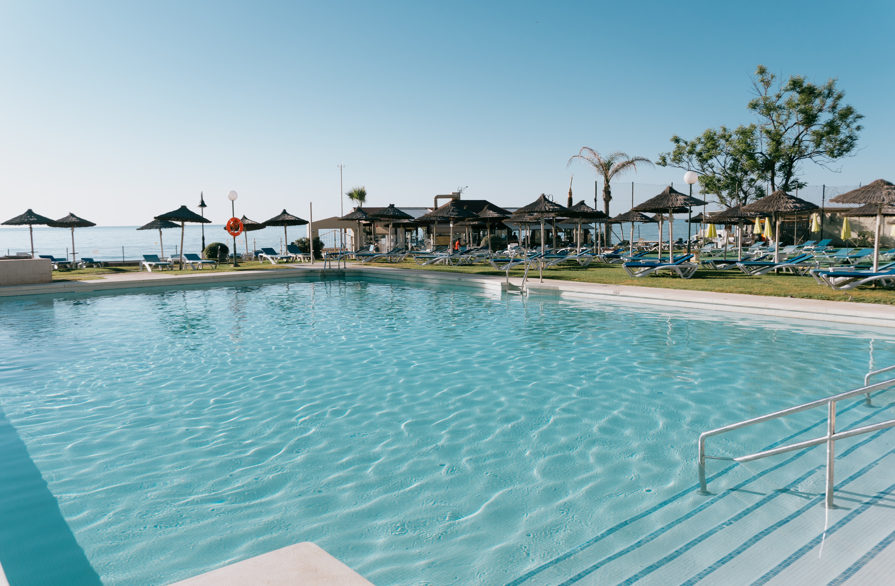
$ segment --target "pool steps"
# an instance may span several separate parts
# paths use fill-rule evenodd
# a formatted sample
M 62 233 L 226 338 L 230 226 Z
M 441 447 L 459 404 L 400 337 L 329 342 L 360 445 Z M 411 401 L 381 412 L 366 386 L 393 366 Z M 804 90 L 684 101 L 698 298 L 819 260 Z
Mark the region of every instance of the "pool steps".
M 744 466 L 730 465 L 712 479 L 713 496 L 698 495 L 698 484 L 619 524 L 605 530 L 586 543 L 531 568 L 506 586 L 675 585 L 760 585 L 789 586 L 827 584 L 856 586 L 889 583 L 895 563 L 895 466 L 895 430 L 888 429 L 843 442 L 837 459 L 836 508 L 829 511 L 828 529 L 824 540 L 825 447 L 821 446 Z M 842 429 L 855 428 L 893 417 L 895 403 L 877 401 L 882 407 L 870 408 L 860 399 L 842 410 Z M 823 421 L 793 435 L 823 426 Z

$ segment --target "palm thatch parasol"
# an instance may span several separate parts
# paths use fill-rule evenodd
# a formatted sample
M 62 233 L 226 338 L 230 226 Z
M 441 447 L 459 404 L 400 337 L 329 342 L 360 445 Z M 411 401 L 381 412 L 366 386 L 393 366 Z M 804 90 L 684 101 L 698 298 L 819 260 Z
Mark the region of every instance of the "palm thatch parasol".
M 544 220 L 548 217 L 554 218 L 569 215 L 569 209 L 554 202 L 548 199 L 546 194 L 542 194 L 539 198 L 533 202 L 516 210 L 515 215 L 526 215 L 535 216 L 540 219 L 541 233 L 541 252 L 543 255 L 546 251 Z
M 619 224 L 626 223 L 631 223 L 631 236 L 629 242 L 629 253 L 633 255 L 633 239 L 634 223 L 658 223 L 656 219 L 639 212 L 632 209 L 628 212 L 619 215 L 613 218 L 606 219 L 606 223 L 615 223 Z
M 393 222 L 397 220 L 402 220 L 413 219 L 413 216 L 406 213 L 395 207 L 394 204 L 389 204 L 389 206 L 368 214 L 372 218 L 388 221 L 388 228 L 386 249 L 391 250 L 391 230 Z
M 341 217 L 340 220 L 345 221 L 356 221 L 358 226 L 357 235 L 354 248 L 358 249 L 364 246 L 364 239 L 361 222 L 369 221 L 369 215 L 359 206 L 352 210 L 349 214 Z
M 494 222 L 501 223 L 503 219 L 507 219 L 512 216 L 512 213 L 504 209 L 487 202 L 487 204 L 477 214 L 478 218 L 484 220 L 487 228 L 487 238 L 489 251 L 491 251 L 491 227 Z
M 874 253 L 873 271 L 877 271 L 879 263 L 879 251 L 881 228 L 883 212 L 883 207 L 887 205 L 895 205 L 895 185 L 883 179 L 878 179 L 865 186 L 831 198 L 830 201 L 834 203 L 859 204 L 872 204 L 876 209 L 876 219 Z
M 179 256 L 180 260 L 180 269 L 183 270 L 183 244 L 186 222 L 197 223 L 211 223 L 211 221 L 191 211 L 184 204 L 176 210 L 155 217 L 156 220 L 165 220 L 175 222 L 180 222 L 182 230 L 180 252 Z
M 744 220 L 758 217 L 757 213 L 742 212 L 742 205 L 737 205 L 711 215 L 706 219 L 706 223 L 723 224 L 728 224 L 736 221 L 738 227 L 737 236 L 738 260 L 742 260 L 742 238 L 743 224 Z M 725 239 L 725 258 L 726 260 L 727 244 Z
M 164 258 L 164 252 L 162 236 L 162 229 L 167 229 L 180 227 L 175 223 L 163 220 L 154 220 L 136 230 L 152 230 L 159 229 L 161 257 Z
M 452 200 L 421 217 L 434 222 L 433 231 L 433 250 L 435 247 L 435 238 L 437 234 L 437 223 L 441 220 L 447 220 L 450 224 L 450 235 L 449 246 L 453 245 L 453 234 L 454 220 L 463 220 L 477 217 L 476 214 L 466 209 L 459 204 L 457 200 Z
M 49 225 L 53 220 L 35 213 L 29 208 L 25 213 L 2 223 L 2 225 L 28 225 L 31 242 L 31 256 L 34 257 L 33 230 L 33 225 Z
M 594 225 L 594 235 L 596 235 L 596 225 L 598 221 L 606 221 L 609 217 L 603 212 L 595 209 L 586 204 L 582 199 L 578 204 L 572 205 L 568 207 L 569 213 L 569 217 L 577 220 L 577 252 L 581 249 L 582 232 L 581 230 L 582 220 L 591 220 Z M 597 240 L 598 239 L 594 238 L 595 251 L 596 253 Z
M 794 196 L 787 194 L 780 189 L 770 195 L 744 206 L 739 210 L 743 213 L 753 213 L 765 216 L 772 215 L 775 221 L 776 230 L 774 235 L 775 247 L 775 252 L 774 257 L 775 262 L 779 262 L 779 232 L 780 216 L 789 213 L 799 212 L 819 209 L 819 207 L 812 203 Z
M 284 229 L 284 246 L 288 244 L 288 239 L 287 226 L 296 226 L 307 225 L 308 221 L 302 219 L 296 216 L 291 215 L 284 209 L 280 214 L 262 223 L 263 226 L 268 227 L 276 226 L 277 227 L 282 226 Z M 313 259 L 313 244 L 310 237 L 310 231 L 309 233 L 309 244 Z
M 81 218 L 71 213 L 70 213 L 65 217 L 50 223 L 49 226 L 59 228 L 70 228 L 72 237 L 72 264 L 76 264 L 74 233 L 74 228 L 93 227 L 97 224 Z
M 667 212 L 669 219 L 669 259 L 673 258 L 673 213 L 680 213 L 691 210 L 693 206 L 706 205 L 707 202 L 679 192 L 669 185 L 660 194 L 633 208 L 634 211 L 663 213 Z M 661 261 L 662 251 L 661 241 L 662 229 L 662 219 L 660 219 L 659 242 L 659 258 Z

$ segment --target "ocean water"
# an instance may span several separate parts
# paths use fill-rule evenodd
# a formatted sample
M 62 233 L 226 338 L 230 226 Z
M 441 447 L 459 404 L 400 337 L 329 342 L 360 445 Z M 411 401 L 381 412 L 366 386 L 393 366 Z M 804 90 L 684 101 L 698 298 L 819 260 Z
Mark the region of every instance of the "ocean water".
M 75 243 L 78 258 L 85 256 L 103 260 L 131 260 L 142 259 L 142 254 L 160 254 L 163 245 L 165 256 L 174 254 L 180 247 L 181 229 L 163 229 L 161 244 L 158 230 L 137 231 L 138 226 L 97 226 L 92 228 L 75 229 Z M 33 231 L 35 254 L 53 255 L 58 258 L 70 258 L 72 243 L 71 229 L 61 229 L 35 225 Z M 30 252 L 31 245 L 28 227 L 18 227 L 2 226 L 0 230 L 0 254 Z M 248 233 L 248 246 L 252 250 L 270 246 L 280 250 L 284 235 L 283 228 L 268 228 Z M 185 224 L 183 248 L 187 252 L 201 253 L 202 226 L 194 224 Z M 232 245 L 232 238 L 224 229 L 223 225 L 206 224 L 204 228 L 206 245 L 216 241 Z M 289 227 L 287 234 L 290 242 L 307 235 L 307 226 Z M 239 236 L 236 245 L 241 254 L 245 250 L 246 236 Z
M 0 560 L 13 586 L 162 585 L 301 541 L 313 541 L 378 585 L 469 584 L 500 585 L 695 482 L 694 450 L 699 432 L 858 386 L 867 370 L 895 363 L 893 335 L 798 323 L 519 297 L 373 281 L 269 282 L 123 294 L 0 299 Z M 757 429 L 742 430 L 735 439 L 745 449 L 760 448 L 816 417 L 804 414 Z
M 103 260 L 130 260 L 141 259 L 143 254 L 159 254 L 163 244 L 165 255 L 173 255 L 180 246 L 180 229 L 170 229 L 162 231 L 162 240 L 160 245 L 158 231 L 138 231 L 136 226 L 98 226 L 75 230 L 75 243 L 78 257 L 85 256 Z M 61 258 L 70 258 L 72 243 L 70 229 L 60 229 L 43 226 L 34 226 L 34 245 L 36 254 L 52 255 Z M 14 254 L 18 252 L 30 252 L 30 239 L 28 227 L 0 226 L 0 254 Z M 278 250 L 282 248 L 284 233 L 282 228 L 268 228 L 248 233 L 249 250 L 272 247 Z M 202 227 L 195 224 L 186 224 L 184 234 L 184 249 L 188 252 L 201 252 Z M 204 225 L 206 244 L 217 241 L 232 245 L 232 238 L 224 230 L 222 225 Z M 634 239 L 656 240 L 658 236 L 658 224 L 635 225 Z M 630 238 L 630 224 L 613 226 L 614 241 Z M 307 235 L 307 226 L 289 227 L 287 235 L 290 242 Z M 688 225 L 684 220 L 674 220 L 674 238 L 686 238 Z M 237 238 L 237 249 L 244 252 L 246 243 L 245 236 Z M 330 246 L 334 241 L 321 230 L 321 237 Z M 664 225 L 663 238 L 668 239 L 668 227 Z M 694 235 L 698 230 L 700 225 L 694 224 L 691 229 Z

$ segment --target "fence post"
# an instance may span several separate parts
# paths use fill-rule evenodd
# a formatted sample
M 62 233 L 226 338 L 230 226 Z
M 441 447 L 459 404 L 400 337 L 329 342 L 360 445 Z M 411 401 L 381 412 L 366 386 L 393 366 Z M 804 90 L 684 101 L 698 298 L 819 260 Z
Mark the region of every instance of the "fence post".
M 125 257 L 124 246 L 122 246 L 122 263 L 126 262 L 125 261 Z

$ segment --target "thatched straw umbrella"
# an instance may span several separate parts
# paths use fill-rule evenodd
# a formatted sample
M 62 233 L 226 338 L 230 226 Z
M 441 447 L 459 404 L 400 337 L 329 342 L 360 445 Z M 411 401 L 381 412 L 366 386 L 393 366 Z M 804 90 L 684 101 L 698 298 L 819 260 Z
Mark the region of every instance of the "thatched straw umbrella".
M 492 223 L 499 223 L 503 220 L 510 218 L 513 214 L 509 211 L 489 203 L 488 203 L 478 212 L 477 216 L 485 221 L 487 228 L 487 236 L 489 252 L 491 251 L 491 229 Z
M 673 259 L 673 214 L 685 212 L 694 206 L 705 205 L 705 201 L 695 198 L 679 192 L 669 186 L 664 189 L 660 194 L 633 208 L 634 211 L 657 213 L 663 213 L 667 212 L 669 217 L 669 259 Z M 661 261 L 662 251 L 661 243 L 662 237 L 662 222 L 660 219 L 659 250 L 659 258 Z
M 181 271 L 183 268 L 183 245 L 186 222 L 199 223 L 211 223 L 211 221 L 193 212 L 184 205 L 176 210 L 155 217 L 156 220 L 165 220 L 175 222 L 180 222 L 182 230 L 180 251 L 179 258 Z
M 274 226 L 278 227 L 282 226 L 284 229 L 284 246 L 288 245 L 288 237 L 287 226 L 296 226 L 307 225 L 308 221 L 302 219 L 296 216 L 291 215 L 284 209 L 280 214 L 262 223 L 266 227 L 270 227 Z M 312 240 L 310 230 L 308 235 L 311 258 L 314 256 Z
M 386 221 L 388 221 L 388 225 L 387 242 L 386 246 L 389 252 L 391 249 L 391 229 L 394 221 L 412 219 L 414 217 L 406 213 L 395 207 L 394 204 L 389 204 L 389 206 L 378 210 L 369 214 L 370 217 Z
M 883 207 L 887 205 L 895 205 L 895 185 L 881 178 L 867 185 L 843 194 L 833 197 L 830 201 L 834 203 L 857 204 L 870 204 L 876 207 L 876 219 L 874 253 L 873 271 L 877 271 L 879 264 L 879 249 Z
M 47 225 L 51 227 L 58 228 L 70 228 L 72 237 L 72 266 L 76 263 L 75 251 L 74 228 L 92 227 L 97 225 L 96 224 L 70 213 L 66 216 Z
M 244 215 L 240 220 L 243 225 L 243 231 L 245 239 L 246 255 L 248 255 L 248 247 L 247 236 L 248 232 L 253 231 L 258 231 L 267 227 L 263 224 L 249 219 Z M 236 250 L 234 250 L 234 255 L 236 254 Z M 226 226 L 222 229 L 226 230 Z
M 427 220 L 432 220 L 434 223 L 433 234 L 433 250 L 435 246 L 435 237 L 437 234 L 437 223 L 441 220 L 448 220 L 450 224 L 450 231 L 449 250 L 453 243 L 453 229 L 455 220 L 464 220 L 477 217 L 476 214 L 466 209 L 459 204 L 457 200 L 452 199 L 447 203 L 426 214 L 421 217 Z
M 31 243 L 31 256 L 34 257 L 33 230 L 33 225 L 47 225 L 52 224 L 53 220 L 35 213 L 29 208 L 25 213 L 2 223 L 2 225 L 28 225 Z
M 341 217 L 340 220 L 345 221 L 356 221 L 358 226 L 358 232 L 357 230 L 354 246 L 355 251 L 363 246 L 364 246 L 364 241 L 361 223 L 369 220 L 369 215 L 363 210 L 361 206 L 357 206 L 353 211 L 346 215 Z
M 633 254 L 633 232 L 635 223 L 658 223 L 657 219 L 648 216 L 640 212 L 631 209 L 630 211 L 619 215 L 613 218 L 606 220 L 607 223 L 615 223 L 620 224 L 627 223 L 631 223 L 630 254 Z M 660 232 L 660 245 L 661 243 L 661 230 Z
M 746 212 L 742 212 L 742 205 L 736 205 L 708 217 L 704 220 L 706 223 L 723 224 L 737 223 L 737 238 L 738 260 L 742 260 L 742 233 L 744 220 L 756 217 L 759 214 Z M 725 258 L 727 253 L 727 241 L 725 237 Z
M 137 230 L 152 230 L 159 229 L 161 257 L 164 258 L 164 252 L 162 234 L 162 230 L 165 229 L 177 228 L 179 224 L 163 220 L 154 220 L 141 227 L 137 228 Z
M 779 263 L 779 239 L 780 217 L 785 214 L 820 209 L 815 204 L 788 194 L 779 189 L 768 196 L 742 207 L 740 211 L 744 213 L 754 213 L 758 215 L 772 215 L 775 222 L 775 228 L 774 238 L 775 246 L 774 261 Z
M 590 220 L 594 225 L 594 235 L 596 235 L 596 223 L 599 221 L 604 221 L 609 218 L 604 212 L 597 210 L 587 205 L 583 199 L 579 203 L 569 207 L 569 217 L 577 220 L 577 251 L 580 252 L 581 246 L 581 230 L 582 220 Z M 595 243 L 595 254 L 596 252 L 596 239 L 594 239 Z
M 525 215 L 538 217 L 540 219 L 541 235 L 541 254 L 546 253 L 545 232 L 545 224 L 544 222 L 546 218 L 569 217 L 569 209 L 554 202 L 548 199 L 546 194 L 542 194 L 537 200 L 516 210 L 515 215 Z

